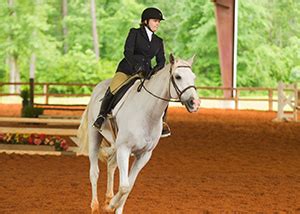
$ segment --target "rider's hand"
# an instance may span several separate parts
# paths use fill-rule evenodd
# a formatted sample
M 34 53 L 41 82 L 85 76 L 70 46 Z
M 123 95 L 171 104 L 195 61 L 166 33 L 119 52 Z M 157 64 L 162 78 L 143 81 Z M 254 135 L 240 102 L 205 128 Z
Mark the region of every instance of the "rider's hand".
M 140 64 L 136 64 L 134 68 L 136 72 L 137 73 L 141 72 L 145 70 L 144 65 Z
M 144 78 L 148 80 L 150 79 L 153 73 L 153 71 L 149 71 L 151 72 L 146 72 L 148 73 L 144 72 L 146 74 L 143 74 Z

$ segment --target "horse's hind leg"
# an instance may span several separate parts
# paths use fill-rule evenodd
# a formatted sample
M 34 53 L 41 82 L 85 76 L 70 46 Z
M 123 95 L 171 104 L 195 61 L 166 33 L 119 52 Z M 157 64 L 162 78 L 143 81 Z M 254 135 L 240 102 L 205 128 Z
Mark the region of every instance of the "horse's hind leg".
M 114 184 L 114 175 L 117 165 L 116 157 L 116 153 L 115 152 L 108 158 L 107 163 L 107 190 L 106 195 L 105 206 L 107 206 L 112 198 L 113 198 L 114 194 L 113 190 Z
M 98 132 L 97 130 L 92 127 L 89 127 L 89 151 L 90 171 L 90 180 L 92 187 L 92 201 L 91 203 L 92 213 L 99 213 L 99 205 L 97 195 L 97 183 L 99 174 L 98 159 L 100 144 L 102 137 Z

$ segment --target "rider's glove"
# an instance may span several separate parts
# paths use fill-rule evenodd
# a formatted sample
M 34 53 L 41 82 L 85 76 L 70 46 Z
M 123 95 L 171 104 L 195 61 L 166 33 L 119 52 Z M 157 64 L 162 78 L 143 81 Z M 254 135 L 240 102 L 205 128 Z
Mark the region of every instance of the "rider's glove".
M 144 71 L 145 69 L 143 64 L 138 64 L 140 63 L 136 64 L 134 68 L 136 73 L 138 73 Z

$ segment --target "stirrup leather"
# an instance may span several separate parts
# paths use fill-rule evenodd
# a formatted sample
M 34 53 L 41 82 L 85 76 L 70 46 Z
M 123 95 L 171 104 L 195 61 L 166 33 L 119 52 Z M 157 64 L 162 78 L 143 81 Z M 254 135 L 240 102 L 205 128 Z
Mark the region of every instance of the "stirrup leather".
M 110 130 L 111 130 L 114 141 L 116 140 L 117 132 L 118 134 L 118 129 L 116 121 L 116 118 L 111 115 L 113 114 L 108 114 L 107 116 L 107 120 Z

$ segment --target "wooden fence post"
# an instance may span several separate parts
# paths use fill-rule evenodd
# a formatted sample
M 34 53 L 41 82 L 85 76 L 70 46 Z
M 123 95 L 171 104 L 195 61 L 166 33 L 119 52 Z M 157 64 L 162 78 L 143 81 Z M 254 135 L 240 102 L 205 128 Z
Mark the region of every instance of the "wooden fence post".
M 45 104 L 48 104 L 49 102 L 49 98 L 48 94 L 49 90 L 49 85 L 47 82 L 44 86 L 45 101 Z
M 288 121 L 292 120 L 297 121 L 297 109 L 298 109 L 297 105 L 298 95 L 297 84 L 284 84 L 283 82 L 279 82 L 278 87 L 278 106 L 277 119 L 276 117 L 275 121 Z M 292 114 L 290 111 L 289 113 L 284 111 L 285 106 L 289 106 L 293 110 Z
M 293 108 L 294 114 L 294 120 L 297 121 L 298 119 L 298 92 L 297 83 L 294 83 L 294 92 L 293 90 L 294 96 L 294 108 L 293 106 L 294 110 Z
M 268 100 L 269 104 L 269 111 L 273 111 L 273 90 L 272 89 L 268 89 L 268 93 L 269 101 Z
M 235 92 L 236 90 L 234 101 L 235 99 L 235 110 L 238 110 L 238 104 L 240 91 L 236 88 L 235 87 Z

